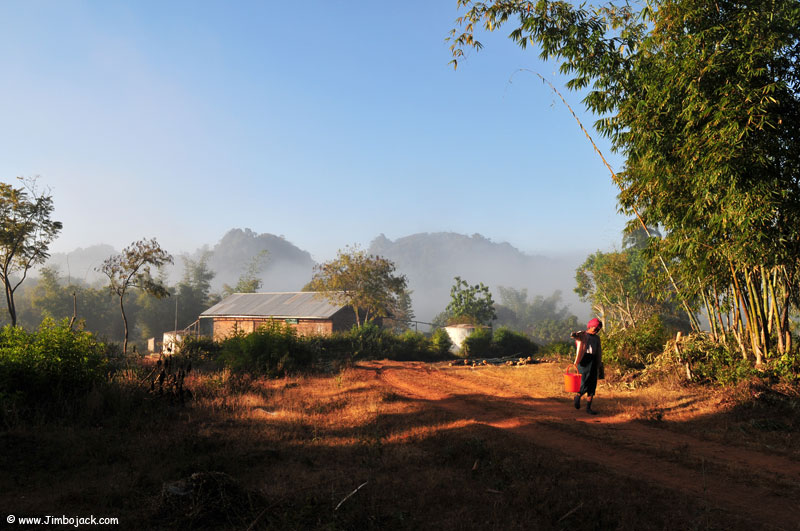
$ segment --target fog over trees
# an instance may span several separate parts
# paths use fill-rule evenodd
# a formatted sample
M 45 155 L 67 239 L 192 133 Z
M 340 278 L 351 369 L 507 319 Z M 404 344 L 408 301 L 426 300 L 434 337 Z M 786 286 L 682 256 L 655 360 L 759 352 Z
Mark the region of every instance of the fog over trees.
M 556 291 L 561 291 L 561 302 L 582 320 L 589 314 L 588 304 L 581 302 L 573 290 L 575 286 L 575 270 L 585 258 L 585 254 L 558 258 L 526 254 L 507 243 L 495 242 L 479 234 L 467 235 L 448 232 L 417 233 L 393 240 L 381 234 L 370 243 L 366 252 L 384 257 L 395 263 L 398 273 L 407 276 L 415 318 L 422 322 L 429 322 L 447 306 L 454 277 L 459 276 L 472 283 L 482 282 L 490 288 L 496 301 L 501 302 L 500 287 L 524 290 L 531 296 L 552 297 Z M 235 286 L 250 262 L 261 254 L 266 257 L 260 275 L 261 291 L 299 291 L 312 279 L 315 262 L 309 252 L 299 248 L 281 236 L 236 228 L 229 231 L 216 243 L 204 246 L 191 253 L 175 256 L 175 264 L 162 269 L 161 275 L 169 286 L 178 285 L 184 276 L 184 258 L 197 263 L 202 257 L 213 276 L 208 282 L 210 293 L 222 294 L 224 285 Z M 62 284 L 78 283 L 93 286 L 105 280 L 94 269 L 109 256 L 118 252 L 108 244 L 100 244 L 66 253 L 53 253 L 46 266 L 57 271 Z M 165 309 L 165 327 L 170 328 L 175 301 L 171 301 L 172 310 Z M 179 327 L 197 317 L 181 315 Z M 152 332 L 153 324 L 149 322 L 145 328 Z M 352 242 L 342 241 L 342 248 Z

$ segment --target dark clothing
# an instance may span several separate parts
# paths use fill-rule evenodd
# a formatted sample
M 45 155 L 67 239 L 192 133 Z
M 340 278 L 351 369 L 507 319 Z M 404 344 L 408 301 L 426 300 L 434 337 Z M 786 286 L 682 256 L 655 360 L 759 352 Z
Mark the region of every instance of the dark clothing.
M 592 334 L 585 334 L 584 339 L 586 343 L 586 350 L 578 366 L 578 371 L 581 375 L 581 386 L 579 391 L 580 395 L 594 396 L 597 386 L 599 362 L 601 358 L 601 348 L 599 336 Z

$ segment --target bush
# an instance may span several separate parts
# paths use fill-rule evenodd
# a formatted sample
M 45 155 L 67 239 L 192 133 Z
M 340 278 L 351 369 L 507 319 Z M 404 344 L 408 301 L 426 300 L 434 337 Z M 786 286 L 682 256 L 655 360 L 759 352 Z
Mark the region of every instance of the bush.
M 6 326 L 0 330 L 0 398 L 28 405 L 67 398 L 86 393 L 97 383 L 106 378 L 107 360 L 105 354 L 105 345 L 97 341 L 91 333 L 80 330 L 71 330 L 67 319 L 56 324 L 52 319 L 45 319 L 36 332 L 28 332 L 18 327 Z
M 557 342 L 552 342 L 545 345 L 542 349 L 541 354 L 546 355 L 553 355 L 561 357 L 569 357 L 573 360 L 576 349 L 575 341 L 559 341 Z
M 447 331 L 443 328 L 437 328 L 433 333 L 430 340 L 431 348 L 434 356 L 444 358 L 450 356 L 453 343 Z
M 351 330 L 350 334 L 352 349 L 352 359 L 371 359 L 386 358 L 390 356 L 394 349 L 394 335 L 388 331 L 371 322 L 363 324 L 360 328 L 354 326 Z
M 195 337 L 189 336 L 184 339 L 180 346 L 180 354 L 194 361 L 211 361 L 216 360 L 220 353 L 221 349 L 221 344 L 208 337 Z
M 476 328 L 470 335 L 465 338 L 461 354 L 464 357 L 490 357 L 492 350 L 492 333 L 490 329 L 484 328 Z
M 643 368 L 651 363 L 664 350 L 664 346 L 671 336 L 659 316 L 655 315 L 633 328 L 612 332 L 604 335 L 602 344 L 603 356 L 606 361 L 615 362 L 624 368 Z
M 495 352 L 500 356 L 532 356 L 537 352 L 538 347 L 532 340 L 522 333 L 516 332 L 506 327 L 501 327 L 494 333 L 493 342 Z
M 222 341 L 220 348 L 220 360 L 233 371 L 272 376 L 294 371 L 310 365 L 312 357 L 308 343 L 299 338 L 294 328 L 279 322 L 272 322 L 249 334 L 238 333 Z
M 431 359 L 434 353 L 431 347 L 431 340 L 421 333 L 410 330 L 407 330 L 400 335 L 395 337 L 396 340 L 391 358 L 398 360 L 424 360 Z
M 665 355 L 671 356 L 673 360 L 681 364 L 689 363 L 695 382 L 717 383 L 724 385 L 733 384 L 747 379 L 760 372 L 752 366 L 750 362 L 742 357 L 740 353 L 731 346 L 713 341 L 707 334 L 692 334 L 684 339 L 680 344 L 681 356 L 676 353 L 673 340 L 665 348 Z

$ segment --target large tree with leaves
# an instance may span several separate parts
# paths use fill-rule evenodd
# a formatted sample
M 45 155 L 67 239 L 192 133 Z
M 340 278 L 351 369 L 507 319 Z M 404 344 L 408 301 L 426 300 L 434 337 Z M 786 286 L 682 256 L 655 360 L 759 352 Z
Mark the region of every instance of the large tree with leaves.
M 497 319 L 497 314 L 495 310 L 495 304 L 491 292 L 488 287 L 481 282 L 472 286 L 465 280 L 457 276 L 451 289 L 451 299 L 444 312 L 434 319 L 435 324 L 439 325 L 443 321 L 447 324 L 465 323 L 485 325 L 491 325 L 493 321 Z
M 114 255 L 106 259 L 98 270 L 106 275 L 109 279 L 109 287 L 112 293 L 118 297 L 124 328 L 123 353 L 127 353 L 127 348 L 129 332 L 128 322 L 124 306 L 124 298 L 130 289 L 139 289 L 157 297 L 170 296 L 167 288 L 151 274 L 151 266 L 160 267 L 168 263 L 173 263 L 173 257 L 161 247 L 155 238 L 149 240 L 145 239 L 134 242 L 123 250 L 120 254 Z
M 523 47 L 537 45 L 541 57 L 559 62 L 561 72 L 570 76 L 568 88 L 586 91 L 584 106 L 599 117 L 595 126 L 625 158 L 625 170 L 612 175 L 621 190 L 619 198 L 623 211 L 637 217 L 639 224 L 664 227 L 664 238 L 651 240 L 649 251 L 686 305 L 702 300 L 712 322 L 736 336 L 745 356 L 750 350 L 759 364 L 773 348 L 772 337 L 777 337 L 777 351 L 785 355 L 791 348 L 788 314 L 790 305 L 798 303 L 797 282 L 800 277 L 800 127 L 800 3 L 796 0 L 755 0 L 751 1 L 653 0 L 636 9 L 631 5 L 576 6 L 567 2 L 504 0 L 489 1 L 457 0 L 466 9 L 451 37 L 455 62 L 462 58 L 464 48 L 481 46 L 474 33 L 480 26 L 490 31 L 515 21 L 509 36 Z
M 12 326 L 16 325 L 17 314 L 14 296 L 16 291 L 26 278 L 30 269 L 34 266 L 43 263 L 49 256 L 49 245 L 62 229 L 62 223 L 50 219 L 54 208 L 52 198 L 48 192 L 37 190 L 36 179 L 20 179 L 23 186 L 15 187 L 6 183 L 0 183 L 0 279 L 4 286 L 6 302 Z
M 349 305 L 353 308 L 358 326 L 379 317 L 397 317 L 408 304 L 407 280 L 404 274 L 396 274 L 396 267 L 393 262 L 383 257 L 372 255 L 356 246 L 352 246 L 338 252 L 336 259 L 316 265 L 312 280 L 304 289 L 319 292 L 328 299 L 342 304 Z

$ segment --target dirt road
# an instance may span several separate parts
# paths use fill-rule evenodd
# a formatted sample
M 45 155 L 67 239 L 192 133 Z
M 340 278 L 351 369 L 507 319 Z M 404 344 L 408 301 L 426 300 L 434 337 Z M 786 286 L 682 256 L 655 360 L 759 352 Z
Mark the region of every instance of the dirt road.
M 461 417 L 511 432 L 531 443 L 564 454 L 565 458 L 594 462 L 620 476 L 636 478 L 660 487 L 692 494 L 706 501 L 709 505 L 753 522 L 753 528 L 800 530 L 800 463 L 786 457 L 706 440 L 702 433 L 686 434 L 632 420 L 606 399 L 606 413 L 602 411 L 602 387 L 598 393 L 598 415 L 592 416 L 574 409 L 569 395 L 547 386 L 535 386 L 537 368 L 519 368 L 530 371 L 531 378 L 507 378 L 500 369 L 476 369 L 411 362 L 374 361 L 358 365 L 361 370 L 371 372 L 396 393 L 456 413 Z

